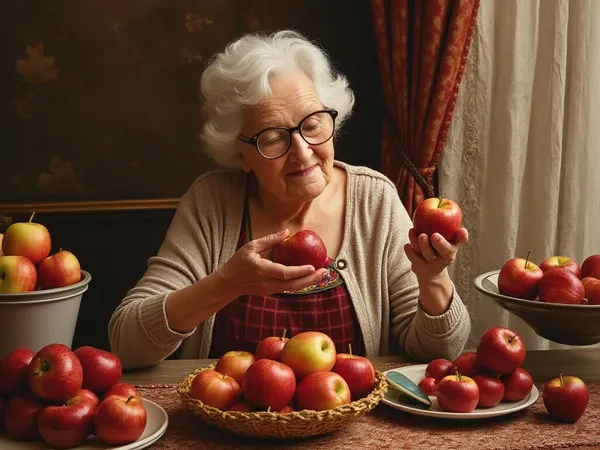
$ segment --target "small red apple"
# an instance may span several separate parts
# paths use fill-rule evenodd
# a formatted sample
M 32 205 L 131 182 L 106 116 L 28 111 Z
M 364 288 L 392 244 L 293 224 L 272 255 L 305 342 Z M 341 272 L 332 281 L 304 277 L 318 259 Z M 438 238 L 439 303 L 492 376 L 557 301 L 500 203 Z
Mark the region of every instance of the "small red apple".
M 141 398 L 132 396 L 126 397 L 115 395 L 110 395 L 99 404 L 94 418 L 94 432 L 97 437 L 105 443 L 113 446 L 124 445 L 134 442 L 142 435 L 146 426 L 147 418 L 147 413 L 143 405 Z
M 279 361 L 283 348 L 285 344 L 289 339 L 285 337 L 287 329 L 284 329 L 282 336 L 274 336 L 268 337 L 262 340 L 259 344 L 256 350 L 255 355 L 255 360 L 264 359 L 271 359 L 277 361 Z
M 501 376 L 500 379 L 504 385 L 505 389 L 503 400 L 509 402 L 514 402 L 523 400 L 530 393 L 533 386 L 533 381 L 531 375 L 525 370 L 521 368 L 517 368 L 511 373 Z
M 539 284 L 539 299 L 544 302 L 551 303 L 574 304 L 583 304 L 585 297 L 585 289 L 580 279 L 575 276 L 571 271 L 554 268 L 545 272 Z
M 587 301 L 587 304 L 592 305 L 600 305 L 600 280 L 595 278 L 590 277 L 586 277 L 581 280 L 584 287 L 585 293 L 585 297 Z
M 234 378 L 211 369 L 200 372 L 193 379 L 190 389 L 190 396 L 201 401 L 205 404 L 221 410 L 227 410 L 241 399 L 241 388 Z
M 35 290 L 37 279 L 37 273 L 35 265 L 27 258 L 20 256 L 0 256 L 0 294 L 8 294 L 28 292 Z
M 328 259 L 326 246 L 318 234 L 311 230 L 301 230 L 296 233 L 288 237 L 281 242 L 275 245 L 272 252 L 272 261 L 288 266 L 294 266 L 311 265 L 317 270 L 326 266 Z
M 4 425 L 7 436 L 13 440 L 26 441 L 36 440 L 39 436 L 37 426 L 37 417 L 39 412 L 45 407 L 37 401 L 18 396 L 8 400 L 4 409 Z
M 65 250 L 60 250 L 55 254 L 44 259 L 40 264 L 38 270 L 38 275 L 39 283 L 42 289 L 47 289 L 58 288 L 72 285 L 78 283 L 81 279 L 81 269 L 79 261 L 73 253 Z
M 229 351 L 222 355 L 218 360 L 215 367 L 215 371 L 231 377 L 241 386 L 242 380 L 248 368 L 254 363 L 255 359 L 254 355 L 252 353 L 245 351 Z
M 83 346 L 76 349 L 74 352 L 81 364 L 83 369 L 83 388 L 88 389 L 100 396 L 106 392 L 118 382 L 122 374 L 122 365 L 118 356 L 114 353 L 90 346 Z
M 477 349 L 477 356 L 478 364 L 483 368 L 500 375 L 512 372 L 523 364 L 526 354 L 526 348 L 520 336 L 507 328 L 495 327 L 486 331 L 481 337 Z M 571 273 L 560 270 L 560 272 Z
M 350 389 L 345 381 L 340 375 L 333 372 L 322 371 L 312 373 L 301 380 L 296 389 L 296 401 L 299 410 L 312 410 L 319 411 L 331 409 L 341 405 L 350 403 L 351 399 L 351 394 Z
M 563 376 L 561 371 L 558 377 L 547 382 L 544 388 L 543 395 L 543 402 L 549 414 L 556 419 L 566 422 L 574 423 L 582 416 L 586 409 L 589 401 L 590 396 L 588 388 L 580 378 L 573 376 Z
M 479 389 L 479 399 L 477 407 L 488 408 L 497 406 L 502 400 L 504 396 L 505 390 L 504 384 L 497 378 L 485 375 L 477 375 L 472 378 L 476 383 Z
M 375 368 L 368 358 L 361 356 L 353 355 L 352 350 L 350 345 L 349 349 L 350 353 L 339 353 L 336 357 L 336 362 L 331 371 L 340 375 L 346 382 L 351 392 L 352 401 L 366 397 L 373 389 L 375 382 Z
M 464 352 L 456 358 L 453 362 L 450 370 L 450 374 L 458 372 L 462 375 L 472 378 L 476 375 L 481 373 L 481 369 L 478 363 L 478 357 L 477 353 L 473 352 Z
M 470 377 L 464 376 L 457 372 L 453 375 L 449 375 L 442 379 L 438 384 L 437 398 L 441 410 L 456 413 L 468 413 L 473 411 L 479 402 L 479 389 L 477 383 Z
M 320 371 L 331 371 L 336 361 L 336 353 L 335 344 L 329 336 L 322 332 L 308 331 L 297 334 L 287 341 L 282 351 L 280 358 L 280 362 L 292 368 L 298 380 L 313 372 Z
M 118 395 L 127 397 L 131 396 L 138 397 L 142 398 L 134 385 L 126 383 L 117 383 L 104 394 L 103 398 L 106 398 L 111 395 Z
M 418 384 L 418 386 L 426 395 L 431 396 L 435 396 L 437 392 L 437 380 L 431 377 L 424 377 Z
M 438 382 L 446 376 L 452 374 L 452 362 L 446 359 L 442 358 L 438 358 L 430 361 L 425 370 L 425 377 L 430 377 L 435 379 L 436 383 Z
M 17 394 L 23 388 L 27 386 L 27 375 L 29 365 L 35 354 L 30 348 L 18 348 L 0 358 L 0 397 L 10 397 Z
M 543 260 L 539 266 L 544 273 L 553 268 L 563 268 L 568 270 L 572 272 L 577 278 L 581 278 L 581 271 L 579 266 L 576 261 L 569 257 L 563 256 L 551 256 Z
M 2 251 L 5 256 L 21 256 L 30 260 L 33 264 L 37 264 L 47 257 L 51 248 L 51 240 L 49 232 L 45 226 L 41 224 L 32 222 L 35 212 L 31 214 L 28 222 L 15 222 L 6 229 L 2 243 Z
M 531 249 L 527 255 L 526 259 L 518 257 L 513 258 L 504 263 L 498 275 L 498 290 L 500 294 L 512 297 L 531 300 L 535 299 L 538 294 L 539 287 L 539 283 L 544 273 L 540 267 L 530 261 Z
M 581 269 L 581 278 L 590 277 L 600 279 L 600 254 L 596 255 L 592 255 L 587 257 L 582 264 Z
M 78 394 L 77 393 L 75 397 L 83 396 L 88 398 L 96 406 L 98 405 L 100 401 L 97 395 L 93 392 L 87 389 L 81 389 Z
M 275 361 L 266 359 L 262 359 L 257 361 L 249 367 L 243 379 L 242 386 L 244 400 L 255 407 L 265 409 L 269 407 L 273 410 L 279 410 L 290 403 L 296 390 L 296 378 L 292 369 L 288 366 L 282 363 Z
M 444 237 L 448 242 L 454 242 L 462 221 L 462 211 L 458 204 L 452 200 L 440 198 L 428 198 L 419 203 L 414 212 L 413 217 L 413 223 L 417 236 L 423 233 L 431 237 L 434 233 L 438 233 Z

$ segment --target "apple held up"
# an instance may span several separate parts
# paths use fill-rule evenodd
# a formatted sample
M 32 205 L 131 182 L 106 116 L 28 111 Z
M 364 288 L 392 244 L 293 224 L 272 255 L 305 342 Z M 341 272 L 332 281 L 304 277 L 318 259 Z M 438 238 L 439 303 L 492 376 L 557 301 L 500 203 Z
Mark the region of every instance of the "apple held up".
M 274 246 L 272 250 L 272 261 L 288 266 L 294 266 L 311 265 L 317 270 L 326 266 L 329 260 L 326 247 L 323 241 L 317 233 L 311 230 L 300 230 Z
M 468 413 L 473 411 L 476 407 L 479 401 L 479 388 L 476 382 L 472 378 L 456 373 L 445 377 L 438 383 L 437 392 L 437 397 L 440 408 L 444 411 L 458 413 Z
M 27 377 L 29 365 L 35 354 L 30 348 L 18 348 L 0 358 L 0 397 L 11 397 L 18 394 L 22 388 L 27 388 Z
M 355 400 L 366 397 L 373 389 L 375 382 L 375 368 L 368 358 L 361 356 L 353 355 L 351 346 L 349 346 L 349 353 L 340 353 L 336 355 L 336 361 L 331 371 L 340 375 L 346 381 L 351 393 L 351 399 Z
M 551 380 L 546 383 L 543 391 L 543 402 L 546 409 L 551 416 L 560 421 L 571 423 L 575 423 L 584 413 L 588 405 L 590 396 L 588 388 L 580 378 L 573 376 L 565 376 L 560 372 L 559 377 Z
M 192 381 L 190 389 L 190 396 L 195 399 L 199 400 L 205 404 L 221 410 L 227 410 L 233 405 L 241 400 L 242 391 L 240 385 L 236 382 L 234 378 L 211 369 L 200 372 L 196 375 Z
M 282 336 L 271 336 L 264 339 L 258 345 L 254 355 L 255 360 L 264 359 L 269 359 L 279 361 L 283 348 L 288 340 L 290 339 L 286 337 L 286 329 L 284 329 Z
M 539 266 L 544 273 L 553 268 L 562 268 L 571 271 L 577 278 L 581 278 L 581 272 L 580 267 L 576 261 L 569 257 L 563 256 L 552 256 L 545 259 Z
M 127 397 L 116 395 L 110 395 L 100 402 L 97 408 L 94 418 L 94 433 L 99 439 L 108 444 L 113 446 L 129 444 L 138 440 L 143 433 L 145 429 L 147 421 L 147 413 L 140 397 L 131 396 Z
M 600 279 L 600 254 L 596 255 L 592 255 L 587 257 L 583 262 L 581 266 L 581 278 L 591 277 L 593 278 Z
M 336 373 L 325 371 L 312 373 L 301 380 L 296 389 L 296 402 L 299 410 L 310 410 L 319 411 L 332 409 L 338 406 L 350 403 L 351 399 L 351 394 L 350 389 L 343 377 Z
M 298 380 L 316 371 L 331 371 L 336 361 L 336 353 L 335 344 L 329 336 L 321 332 L 311 331 L 306 331 L 298 334 L 289 339 L 286 343 L 282 351 L 280 358 L 280 362 L 290 367 L 294 372 Z
M 242 380 L 248 368 L 254 363 L 255 359 L 254 355 L 252 353 L 245 351 L 229 351 L 222 355 L 218 360 L 215 367 L 215 371 L 233 378 L 241 387 Z
M 280 362 L 267 359 L 260 359 L 250 366 L 246 372 L 242 384 L 243 397 L 245 401 L 254 407 L 265 410 L 269 408 L 274 411 L 278 411 L 290 403 L 296 391 L 296 377 L 293 370 L 288 366 Z
M 500 294 L 517 298 L 532 300 L 538 295 L 539 283 L 544 273 L 540 267 L 530 261 L 531 249 L 525 259 L 518 257 L 513 258 L 504 263 L 498 275 L 498 289 Z
M 428 198 L 419 203 L 413 214 L 413 225 L 417 235 L 424 233 L 430 237 L 435 233 L 439 233 L 449 242 L 454 242 L 456 239 L 456 235 L 461 226 L 462 218 L 462 211 L 458 204 L 450 199 L 442 198 Z
M 574 275 L 571 271 L 555 268 L 546 271 L 539 283 L 539 297 L 540 301 L 550 303 L 573 304 L 583 304 L 585 297 L 585 289 L 581 280 Z
M 30 260 L 33 264 L 37 264 L 49 255 L 51 247 L 51 240 L 50 233 L 44 225 L 38 223 L 32 222 L 35 213 L 32 213 L 28 222 L 15 222 L 6 229 L 2 243 L 2 251 L 5 256 L 21 256 Z
M 35 265 L 27 258 L 22 256 L 0 256 L 0 294 L 7 294 L 29 292 L 35 289 L 38 276 Z
M 89 390 L 98 395 L 101 396 L 105 393 L 119 381 L 122 373 L 122 365 L 120 360 L 116 354 L 97 348 L 90 346 L 82 346 L 73 351 L 80 361 L 83 371 L 83 378 L 82 387 Z
M 520 336 L 514 332 L 506 328 L 500 327 L 495 327 L 486 331 L 481 337 L 477 349 L 477 360 L 479 365 L 483 368 L 500 375 L 507 374 L 512 372 L 522 365 L 526 355 L 526 348 Z
M 587 300 L 587 304 L 592 305 L 600 305 L 600 279 L 590 277 L 586 277 L 581 280 L 584 287 L 585 295 L 585 299 Z

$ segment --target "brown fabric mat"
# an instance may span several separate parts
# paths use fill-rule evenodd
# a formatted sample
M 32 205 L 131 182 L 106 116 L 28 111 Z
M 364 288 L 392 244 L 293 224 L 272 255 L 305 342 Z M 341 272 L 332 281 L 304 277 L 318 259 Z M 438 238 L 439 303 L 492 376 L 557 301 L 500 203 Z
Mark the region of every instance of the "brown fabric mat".
M 327 435 L 296 441 L 270 441 L 240 437 L 205 424 L 181 403 L 173 385 L 143 385 L 138 387 L 142 396 L 162 406 L 168 413 L 170 422 L 167 430 L 161 439 L 152 446 L 152 450 L 255 449 L 326 449 L 330 450 L 387 449 L 447 449 L 468 448 L 468 450 L 519 449 L 600 448 L 600 381 L 587 382 L 591 397 L 587 410 L 576 424 L 555 423 L 548 415 L 542 401 L 542 383 L 536 383 L 541 395 L 536 403 L 526 410 L 502 417 L 466 422 L 451 421 L 412 415 L 381 404 L 369 414 L 340 431 Z

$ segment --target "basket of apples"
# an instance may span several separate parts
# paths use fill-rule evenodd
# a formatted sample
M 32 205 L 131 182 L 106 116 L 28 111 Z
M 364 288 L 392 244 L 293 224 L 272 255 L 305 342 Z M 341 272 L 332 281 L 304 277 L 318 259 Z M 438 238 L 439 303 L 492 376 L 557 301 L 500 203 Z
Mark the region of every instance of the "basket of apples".
M 289 439 L 304 438 L 336 431 L 369 412 L 379 404 L 387 390 L 387 383 L 383 374 L 375 369 L 370 360 L 362 356 L 338 353 L 330 337 L 321 332 L 307 331 L 288 339 L 285 335 L 269 337 L 260 342 L 254 354 L 244 351 L 230 351 L 221 356 L 215 364 L 195 370 L 176 388 L 183 403 L 205 422 L 240 435 L 250 437 Z

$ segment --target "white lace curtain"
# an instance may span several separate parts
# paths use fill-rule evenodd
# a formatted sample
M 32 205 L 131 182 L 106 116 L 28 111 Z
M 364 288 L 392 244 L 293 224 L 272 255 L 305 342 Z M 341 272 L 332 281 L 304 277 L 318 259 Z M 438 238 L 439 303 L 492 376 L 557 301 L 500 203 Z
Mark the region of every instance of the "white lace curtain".
M 495 306 L 490 299 L 478 293 L 471 284 L 478 274 L 498 268 L 511 257 L 533 251 L 532 259 L 538 263 L 547 256 L 562 254 L 576 258 L 580 262 L 590 254 L 600 252 L 600 0 L 482 0 L 469 57 L 444 155 L 440 165 L 440 193 L 460 202 L 471 237 L 470 244 L 461 250 L 450 272 L 470 311 L 473 329 L 468 346 L 472 348 L 482 333 L 492 326 L 508 326 L 523 337 L 529 349 L 568 348 L 539 337 L 520 319 Z

